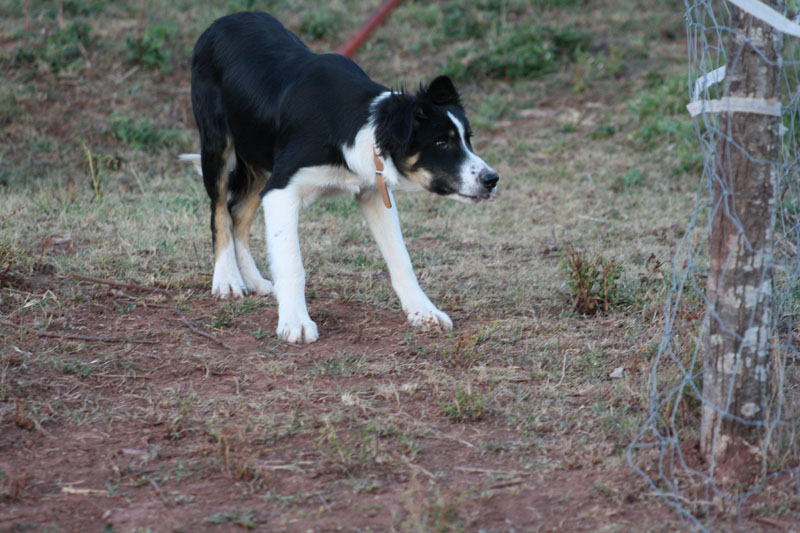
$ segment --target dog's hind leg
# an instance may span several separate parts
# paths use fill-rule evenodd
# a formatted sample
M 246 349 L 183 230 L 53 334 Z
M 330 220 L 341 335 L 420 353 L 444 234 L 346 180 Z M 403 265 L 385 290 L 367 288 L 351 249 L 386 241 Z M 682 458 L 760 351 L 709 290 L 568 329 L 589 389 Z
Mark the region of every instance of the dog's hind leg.
M 400 300 L 409 322 L 414 326 L 425 328 L 431 327 L 449 330 L 453 327 L 451 319 L 434 305 L 420 287 L 403 240 L 396 207 L 392 201 L 392 208 L 385 207 L 378 190 L 367 190 L 358 197 L 363 214 L 384 258 L 388 268 L 392 285 Z
M 228 205 L 233 225 L 233 236 L 236 260 L 246 289 L 250 294 L 267 295 L 272 292 L 272 284 L 261 276 L 250 251 L 249 242 L 249 231 L 260 203 L 259 193 L 266 183 L 266 174 L 249 169 L 240 161 L 236 170 L 229 176 L 233 196 Z
M 228 174 L 225 168 L 225 158 L 221 158 L 221 170 L 215 184 L 215 191 L 211 198 L 211 218 L 212 240 L 214 248 L 214 271 L 212 283 L 212 294 L 224 298 L 231 296 L 235 298 L 244 296 L 247 292 L 246 286 L 241 274 L 237 260 L 233 230 L 233 222 L 227 201 L 228 191 Z M 207 155 L 203 150 L 202 158 L 204 179 L 206 179 L 207 166 L 205 161 L 210 160 L 216 162 L 216 157 Z
M 228 158 L 232 156 L 232 145 L 218 88 L 215 83 L 205 82 L 193 73 L 192 88 L 192 100 L 201 140 L 201 164 L 204 183 L 210 199 L 212 241 L 214 252 L 214 271 L 212 283 L 212 294 L 224 298 L 229 296 L 240 297 L 245 294 L 246 288 L 237 264 L 234 241 L 232 232 L 233 226 L 230 212 L 227 205 L 229 188 Z

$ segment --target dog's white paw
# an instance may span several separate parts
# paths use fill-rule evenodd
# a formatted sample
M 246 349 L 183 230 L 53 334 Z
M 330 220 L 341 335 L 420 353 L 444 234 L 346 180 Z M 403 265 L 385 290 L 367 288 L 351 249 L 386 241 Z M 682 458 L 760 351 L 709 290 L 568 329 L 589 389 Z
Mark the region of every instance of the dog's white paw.
M 270 295 L 273 291 L 273 286 L 271 282 L 262 277 L 247 247 L 245 246 L 236 246 L 236 261 L 245 287 L 248 293 L 263 296 Z
M 248 291 L 238 266 L 234 252 L 232 243 L 219 256 L 215 265 L 212 283 L 212 295 L 225 299 L 229 297 L 240 298 L 246 295 Z
M 230 297 L 235 298 L 241 298 L 247 295 L 248 293 L 243 281 L 230 281 L 232 280 L 218 281 L 215 279 L 212 283 L 212 295 L 222 299 L 226 299 Z
M 316 324 L 309 319 L 302 321 L 283 321 L 279 320 L 279 324 L 277 330 L 278 337 L 287 342 L 294 344 L 315 342 L 318 338 L 318 332 Z
M 273 292 L 273 287 L 272 283 L 259 275 L 253 276 L 243 276 L 244 280 L 244 284 L 248 293 L 263 296 L 267 296 Z
M 447 331 L 452 330 L 453 324 L 451 320 L 447 314 L 432 306 L 429 308 L 411 311 L 407 311 L 407 317 L 409 322 L 412 326 L 424 329 L 431 329 L 435 328 Z

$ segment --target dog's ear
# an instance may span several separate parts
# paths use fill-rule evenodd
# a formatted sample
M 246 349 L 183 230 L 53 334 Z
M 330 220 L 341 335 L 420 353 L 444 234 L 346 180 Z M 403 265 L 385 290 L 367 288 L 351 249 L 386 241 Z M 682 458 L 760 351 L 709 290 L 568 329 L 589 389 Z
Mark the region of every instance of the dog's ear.
M 415 98 L 405 93 L 394 93 L 378 106 L 375 117 L 375 129 L 376 143 L 382 153 L 396 155 L 404 154 L 411 140 L 417 111 L 419 106 Z
M 419 95 L 420 99 L 436 105 L 460 105 L 460 97 L 453 83 L 449 77 L 443 75 L 436 78 L 426 87 L 421 87 Z

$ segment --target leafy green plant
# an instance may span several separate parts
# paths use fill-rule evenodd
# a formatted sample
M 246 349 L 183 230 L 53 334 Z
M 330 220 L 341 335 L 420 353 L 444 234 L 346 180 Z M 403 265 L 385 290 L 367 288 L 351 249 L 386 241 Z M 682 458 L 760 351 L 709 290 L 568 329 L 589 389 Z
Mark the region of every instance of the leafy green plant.
M 241 513 L 235 512 L 221 512 L 215 513 L 207 517 L 205 521 L 212 524 L 234 524 L 243 527 L 247 529 L 251 529 L 255 527 L 254 512 L 250 511 L 246 511 Z
M 174 29 L 168 26 L 154 26 L 146 29 L 141 36 L 128 35 L 125 40 L 125 46 L 127 50 L 129 62 L 137 64 L 149 69 L 159 70 L 169 73 L 172 69 L 172 61 L 173 55 L 168 43 L 173 39 Z
M 585 254 L 577 251 L 571 246 L 567 246 L 564 253 L 562 267 L 566 274 L 571 293 L 572 307 L 576 312 L 585 315 L 593 315 L 599 312 L 608 312 L 611 308 L 622 300 L 622 291 L 617 283 L 623 271 L 622 267 L 614 260 L 608 261 L 599 256 L 587 258 Z
M 342 25 L 343 17 L 342 13 L 332 10 L 326 6 L 319 9 L 307 11 L 301 23 L 301 31 L 305 37 L 313 40 L 335 36 L 339 32 Z
M 57 364 L 62 371 L 66 374 L 72 374 L 81 377 L 87 377 L 95 370 L 91 363 L 84 362 L 82 357 L 77 357 L 79 358 L 60 361 Z
M 465 389 L 459 387 L 455 392 L 450 402 L 440 404 L 444 414 L 448 418 L 455 421 L 468 422 L 473 422 L 482 418 L 486 412 L 486 399 L 479 393 L 473 393 L 469 387 Z

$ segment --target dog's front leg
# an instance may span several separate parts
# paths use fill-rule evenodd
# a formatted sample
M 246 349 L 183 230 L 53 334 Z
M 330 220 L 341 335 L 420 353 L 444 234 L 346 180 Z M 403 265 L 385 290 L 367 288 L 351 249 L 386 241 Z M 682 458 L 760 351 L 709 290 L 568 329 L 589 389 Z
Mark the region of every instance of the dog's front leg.
M 298 223 L 302 200 L 290 188 L 270 190 L 261 200 L 265 215 L 267 246 L 273 281 L 273 289 L 277 299 L 279 317 L 277 331 L 279 337 L 291 343 L 311 343 L 318 339 L 317 325 L 309 317 L 304 294 L 305 288 L 305 272 L 303 268 L 298 236 Z
M 411 325 L 425 327 L 436 327 L 446 330 L 451 330 L 453 325 L 448 315 L 436 308 L 420 287 L 404 243 L 394 200 L 390 209 L 385 207 L 377 191 L 367 190 L 359 198 L 363 214 L 385 260 L 389 271 L 392 285 L 400 299 L 402 307 Z

